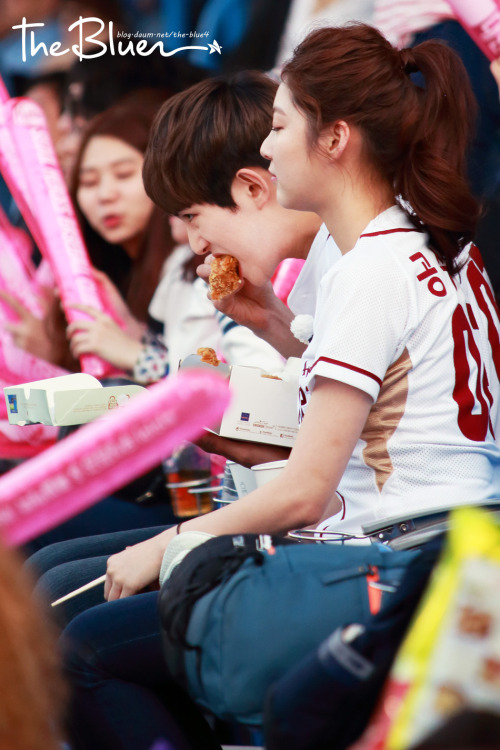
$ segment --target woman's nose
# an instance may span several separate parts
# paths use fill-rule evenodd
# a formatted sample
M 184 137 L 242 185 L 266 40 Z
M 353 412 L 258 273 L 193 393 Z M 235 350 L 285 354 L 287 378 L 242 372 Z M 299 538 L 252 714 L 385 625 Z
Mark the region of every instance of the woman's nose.
M 103 175 L 99 181 L 97 192 L 99 200 L 104 201 L 108 201 L 113 200 L 117 197 L 118 193 L 118 189 L 116 181 L 110 176 Z
M 260 149 L 260 153 L 263 158 L 267 160 L 271 161 L 272 157 L 272 153 L 270 139 L 272 132 L 270 132 L 266 138 L 262 143 Z

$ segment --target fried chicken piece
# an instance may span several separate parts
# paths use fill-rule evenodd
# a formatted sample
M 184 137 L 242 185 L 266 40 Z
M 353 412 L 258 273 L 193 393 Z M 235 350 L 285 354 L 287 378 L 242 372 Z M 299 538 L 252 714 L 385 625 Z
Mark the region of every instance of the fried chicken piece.
M 199 347 L 196 353 L 201 357 L 201 361 L 214 366 L 219 366 L 220 362 L 214 349 L 209 347 Z
M 209 277 L 209 283 L 210 293 L 213 300 L 219 300 L 227 296 L 238 289 L 240 284 L 238 261 L 233 257 L 229 255 L 222 255 L 214 258 L 211 264 L 211 271 Z

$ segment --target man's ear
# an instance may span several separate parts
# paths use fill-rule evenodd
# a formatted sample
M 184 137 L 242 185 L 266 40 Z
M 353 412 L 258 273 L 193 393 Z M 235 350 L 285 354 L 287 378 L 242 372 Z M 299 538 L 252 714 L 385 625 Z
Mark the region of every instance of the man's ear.
M 340 120 L 335 122 L 331 125 L 325 128 L 320 137 L 320 144 L 325 154 L 333 160 L 337 161 L 342 155 L 351 137 L 351 131 L 347 122 Z
M 264 208 L 270 197 L 270 178 L 266 170 L 259 168 L 240 168 L 235 176 L 231 188 L 232 197 L 239 206 L 242 200 L 251 200 L 258 209 Z

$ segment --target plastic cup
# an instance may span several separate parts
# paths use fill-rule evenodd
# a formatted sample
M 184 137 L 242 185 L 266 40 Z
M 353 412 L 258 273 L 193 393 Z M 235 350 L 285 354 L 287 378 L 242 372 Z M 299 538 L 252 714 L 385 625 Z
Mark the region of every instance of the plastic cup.
M 169 491 L 174 514 L 178 517 L 187 517 L 194 516 L 211 511 L 212 507 L 211 484 L 211 476 L 200 477 L 200 472 L 194 471 L 183 471 L 176 474 L 169 474 L 167 478 L 167 487 Z
M 288 460 L 281 460 L 259 464 L 252 467 L 252 471 L 254 476 L 257 488 L 262 486 L 279 476 L 286 464 Z
M 243 497 L 256 489 L 257 485 L 255 479 L 252 469 L 245 467 L 233 462 L 228 462 L 238 498 Z

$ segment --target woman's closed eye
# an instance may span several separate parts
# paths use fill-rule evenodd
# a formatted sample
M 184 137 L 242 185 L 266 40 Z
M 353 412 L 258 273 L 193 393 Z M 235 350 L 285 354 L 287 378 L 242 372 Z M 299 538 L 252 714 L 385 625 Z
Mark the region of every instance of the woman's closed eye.
M 79 180 L 79 189 L 82 188 L 92 188 L 97 186 L 98 184 L 98 178 L 93 178 L 87 177 Z
M 125 180 L 134 177 L 136 173 L 135 170 L 121 170 L 123 171 L 116 172 L 115 175 L 116 179 L 121 180 Z

